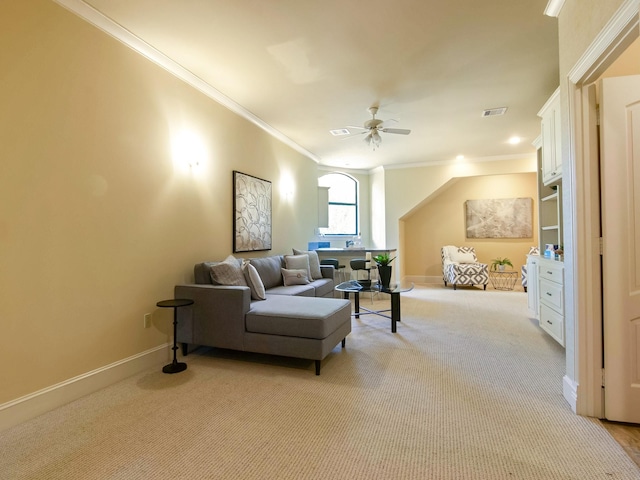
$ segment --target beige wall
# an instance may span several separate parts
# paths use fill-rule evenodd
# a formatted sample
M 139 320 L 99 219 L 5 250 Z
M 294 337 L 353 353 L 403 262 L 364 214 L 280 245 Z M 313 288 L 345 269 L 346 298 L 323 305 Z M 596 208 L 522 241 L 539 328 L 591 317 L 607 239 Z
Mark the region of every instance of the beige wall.
M 156 309 L 156 301 L 173 297 L 174 284 L 191 281 L 194 262 L 223 258 L 232 251 L 232 169 L 273 181 L 273 253 L 286 253 L 293 247 L 306 247 L 317 221 L 317 165 L 156 66 L 138 54 L 49 0 L 8 0 L 0 3 L 0 72 L 0 156 L 3 165 L 0 180 L 0 314 L 4 341 L 0 354 L 0 404 L 168 342 L 172 311 Z M 172 163 L 171 140 L 181 129 L 188 129 L 201 139 L 206 153 L 201 168 L 194 170 Z M 285 200 L 280 195 L 281 180 L 289 175 L 297 185 L 293 197 Z M 153 328 L 143 329 L 143 313 L 153 312 Z
M 526 256 L 530 247 L 538 244 L 537 231 L 537 181 L 535 173 L 495 175 L 454 179 L 438 194 L 434 196 L 404 219 L 405 257 L 405 275 L 410 276 L 442 277 L 440 249 L 443 245 L 473 246 L 480 261 L 486 263 L 497 257 L 507 257 L 512 261 L 515 270 L 519 272 L 521 265 L 526 264 Z M 533 213 L 534 219 L 532 237 L 520 239 L 466 239 L 464 201 L 471 199 L 506 198 L 517 198 L 519 197 L 532 198 L 534 206 Z
M 609 20 L 625 0 L 565 0 L 564 4 L 558 18 L 559 46 L 560 80 L 566 79 L 567 74 L 574 66 Z
M 453 179 L 458 178 L 518 173 L 535 172 L 537 167 L 536 152 L 532 152 L 531 157 L 477 162 L 461 162 L 452 164 L 385 170 L 385 232 L 386 236 L 385 243 L 381 248 L 398 248 L 398 259 L 396 263 L 396 274 L 401 279 L 405 274 L 405 258 L 407 235 L 403 230 L 403 218 L 422 206 L 423 202 L 439 191 Z
M 640 74 L 640 36 L 623 52 L 603 74 L 601 78 L 607 78 L 620 76 L 635 75 Z

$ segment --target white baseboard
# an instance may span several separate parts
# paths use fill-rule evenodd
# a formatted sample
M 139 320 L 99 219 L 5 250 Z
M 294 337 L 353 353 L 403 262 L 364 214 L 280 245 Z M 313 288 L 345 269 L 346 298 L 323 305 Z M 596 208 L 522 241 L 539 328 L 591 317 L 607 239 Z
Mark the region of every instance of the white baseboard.
M 167 363 L 170 344 L 164 344 L 159 346 L 78 376 L 49 387 L 0 405 L 0 432 L 94 392 L 147 369 Z
M 432 284 L 443 283 L 442 276 L 426 276 L 412 275 L 408 275 L 404 277 L 404 281 L 411 282 L 417 284 Z
M 563 395 L 565 399 L 569 404 L 573 412 L 576 413 L 577 411 L 577 385 L 575 382 L 565 375 L 563 378 Z

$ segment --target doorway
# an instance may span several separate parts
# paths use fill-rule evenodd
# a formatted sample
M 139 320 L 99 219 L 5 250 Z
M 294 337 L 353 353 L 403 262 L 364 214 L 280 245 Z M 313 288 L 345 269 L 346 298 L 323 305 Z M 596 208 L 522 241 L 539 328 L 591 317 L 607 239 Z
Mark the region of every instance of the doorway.
M 601 280 L 600 255 L 600 214 L 607 216 L 606 206 L 601 212 L 600 206 L 599 137 L 597 125 L 597 98 L 594 86 L 602 76 L 628 75 L 634 71 L 617 71 L 628 52 L 634 52 L 638 41 L 638 6 L 629 8 L 626 16 L 618 16 L 617 23 L 609 26 L 594 42 L 600 49 L 594 49 L 569 73 L 569 106 L 573 143 L 575 150 L 575 163 L 572 179 L 574 190 L 574 201 L 575 263 L 574 267 L 576 303 L 575 308 L 575 387 L 575 409 L 577 414 L 605 418 L 605 398 L 603 392 L 603 363 L 606 353 L 603 348 L 603 323 L 606 319 L 602 312 L 603 295 L 607 293 Z M 631 64 L 637 69 L 638 63 L 636 54 Z

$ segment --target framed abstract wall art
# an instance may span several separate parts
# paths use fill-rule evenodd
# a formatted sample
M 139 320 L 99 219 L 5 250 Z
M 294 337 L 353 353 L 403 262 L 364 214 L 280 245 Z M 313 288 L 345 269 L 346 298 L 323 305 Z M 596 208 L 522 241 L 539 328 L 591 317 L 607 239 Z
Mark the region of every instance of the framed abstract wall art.
M 242 252 L 272 250 L 272 182 L 233 170 L 233 229 L 234 233 L 233 244 L 233 253 Z
M 529 198 L 509 198 L 507 199 L 493 199 L 467 200 L 465 204 L 466 224 L 466 238 L 532 238 L 533 200 Z

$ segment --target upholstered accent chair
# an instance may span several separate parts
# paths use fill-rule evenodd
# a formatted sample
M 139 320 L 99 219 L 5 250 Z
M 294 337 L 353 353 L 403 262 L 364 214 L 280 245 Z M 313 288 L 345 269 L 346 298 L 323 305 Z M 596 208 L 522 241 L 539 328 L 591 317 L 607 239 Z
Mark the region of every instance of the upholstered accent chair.
M 449 245 L 441 248 L 443 275 L 444 285 L 452 284 L 455 291 L 457 285 L 482 285 L 485 291 L 489 280 L 488 264 L 479 263 L 475 251 L 475 247 L 460 247 Z

